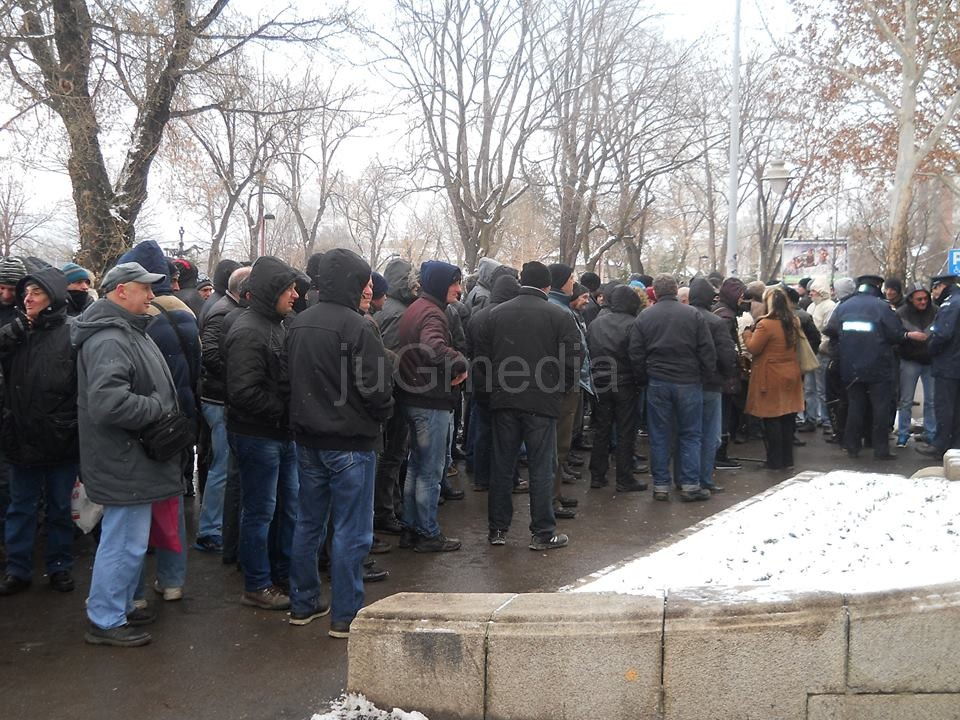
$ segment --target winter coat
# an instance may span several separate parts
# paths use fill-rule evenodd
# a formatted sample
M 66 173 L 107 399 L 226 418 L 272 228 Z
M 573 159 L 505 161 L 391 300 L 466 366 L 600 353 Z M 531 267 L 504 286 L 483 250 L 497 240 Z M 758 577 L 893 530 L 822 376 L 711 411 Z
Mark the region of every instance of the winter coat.
M 706 323 L 716 351 L 716 371 L 703 380 L 703 390 L 709 392 L 722 392 L 725 385 L 739 373 L 736 347 L 727 321 L 714 314 L 711 310 L 716 292 L 710 282 L 704 278 L 698 277 L 693 279 L 690 287 L 689 304 L 700 312 Z
M 579 383 L 580 387 L 594 395 L 590 356 L 586 334 L 586 326 L 581 317 L 570 306 L 571 297 L 557 290 L 550 290 L 548 294 L 548 301 L 570 314 L 576 324 L 580 334 Z
M 640 309 L 641 300 L 629 286 L 618 286 L 613 291 L 609 300 L 609 311 L 598 315 L 589 325 L 587 331 L 587 343 L 590 350 L 593 385 L 598 395 L 634 386 L 635 381 L 629 355 L 629 342 L 630 330 Z
M 153 289 L 156 297 L 148 311 L 151 320 L 147 327 L 147 333 L 154 341 L 166 360 L 176 386 L 181 409 L 188 417 L 199 417 L 197 395 L 200 376 L 200 342 L 199 331 L 195 315 L 185 304 L 172 294 L 168 279 L 155 284 Z M 167 263 L 162 250 L 155 241 L 149 240 L 140 243 L 121 257 L 118 262 L 136 262 L 149 272 L 163 274 L 167 273 Z
M 582 312 L 582 316 L 585 323 L 588 327 L 596 318 L 600 314 L 601 306 L 597 301 L 593 293 L 590 293 L 587 305 Z
M 297 279 L 296 271 L 278 259 L 270 256 L 263 256 L 257 260 L 248 281 L 248 288 L 252 296 L 249 307 L 241 310 L 227 333 L 224 343 L 225 347 L 227 430 L 234 433 L 277 440 L 289 440 L 288 411 L 288 390 L 281 374 L 281 360 L 286 332 L 284 317 L 275 310 L 280 296 Z
M 813 299 L 810 312 L 815 326 L 821 334 L 821 342 L 820 347 L 816 350 L 822 355 L 829 356 L 829 339 L 824 333 L 831 316 L 837 305 L 837 303 L 828 297 L 819 295 Z M 815 280 L 813 286 L 816 290 L 817 284 L 817 280 Z
M 290 382 L 290 426 L 298 443 L 318 449 L 367 451 L 376 449 L 381 432 L 381 423 L 388 419 L 393 408 L 392 370 L 375 325 L 363 316 L 358 308 L 361 295 L 371 275 L 370 266 L 359 256 L 347 250 L 337 249 L 325 252 L 324 261 L 315 278 L 319 302 L 294 318 L 287 333 L 285 359 Z
M 929 333 L 936 317 L 937 311 L 932 302 L 928 303 L 927 307 L 921 314 L 909 299 L 914 292 L 926 290 L 921 286 L 916 286 L 907 296 L 907 302 L 897 311 L 906 332 L 918 331 L 930 334 Z M 925 365 L 930 365 L 932 360 L 929 350 L 929 338 L 925 341 L 918 341 L 910 339 L 906 339 L 900 348 L 900 354 L 902 359 Z
M 0 304 L 0 328 L 11 322 L 17 317 L 18 312 L 16 304 L 14 303 L 9 305 L 4 305 Z
M 896 363 L 893 348 L 905 341 L 905 332 L 899 317 L 890 305 L 879 296 L 879 290 L 872 288 L 865 292 L 860 292 L 842 301 L 834 311 L 825 330 L 839 357 L 841 376 L 845 383 L 860 382 L 868 383 L 881 382 L 894 383 Z
M 678 302 L 676 295 L 668 295 L 658 299 L 656 304 L 642 311 L 631 328 L 630 349 L 631 361 L 638 383 L 644 385 L 651 379 L 680 384 L 700 384 L 713 376 L 716 370 L 716 350 L 704 317 L 698 310 Z
M 76 355 L 70 340 L 70 328 L 67 322 L 67 281 L 62 272 L 53 268 L 45 268 L 22 279 L 17 286 L 18 305 L 22 308 L 27 282 L 40 286 L 51 300 L 50 305 L 40 313 L 29 328 L 24 315 L 0 329 L 0 348 L 5 386 L 2 429 L 2 442 L 5 458 L 14 464 L 28 466 L 44 466 L 78 462 L 79 454 L 77 420 L 77 388 Z
M 399 347 L 397 335 L 397 329 L 400 319 L 408 307 L 417 299 L 413 291 L 413 284 L 411 276 L 413 269 L 410 263 L 401 259 L 394 259 L 388 263 L 384 271 L 384 276 L 388 283 L 389 287 L 383 308 L 373 315 L 377 322 L 385 347 L 390 350 L 396 352 Z
M 225 398 L 225 379 L 223 357 L 221 349 L 225 317 L 234 310 L 240 307 L 238 302 L 228 294 L 215 303 L 206 315 L 201 330 L 202 367 L 201 378 L 201 394 L 203 401 L 223 405 Z
M 159 349 L 146 333 L 149 316 L 132 314 L 107 298 L 101 298 L 71 324 L 71 340 L 77 352 L 77 400 L 81 467 L 87 494 L 94 502 L 105 505 L 143 505 L 176 496 L 183 492 L 180 457 L 161 462 L 148 458 L 139 440 L 141 432 L 166 414 L 178 411 L 177 393 L 169 369 Z
M 518 296 L 495 307 L 480 333 L 478 353 L 490 359 L 491 386 L 490 406 L 492 410 L 511 409 L 551 418 L 559 418 L 563 395 L 579 387 L 580 334 L 571 314 L 548 302 L 545 294 L 537 288 L 521 287 Z
M 465 356 L 454 347 L 444 300 L 438 296 L 442 288 L 449 287 L 460 270 L 445 263 L 438 263 L 438 272 L 444 275 L 431 280 L 432 287 L 428 288 L 426 278 L 421 279 L 424 284 L 420 297 L 406 309 L 397 327 L 399 366 L 398 398 L 402 403 L 413 407 L 452 410 L 456 407 L 456 390 L 451 384 L 452 380 L 467 370 L 468 366 Z
M 953 284 L 943 293 L 948 293 L 945 300 L 941 295 L 941 303 L 936 315 L 931 331 L 929 342 L 929 351 L 932 358 L 932 376 L 954 379 L 960 379 L 960 327 L 958 327 L 958 315 L 960 315 L 960 288 Z
M 732 376 L 726 378 L 722 387 L 722 393 L 730 395 L 739 395 L 742 390 L 744 376 L 740 369 L 740 360 L 745 354 L 741 339 L 739 323 L 739 317 L 741 313 L 740 305 L 741 299 L 746 287 L 739 278 L 731 277 L 724 280 L 718 292 L 718 298 L 713 308 L 713 314 L 724 321 L 736 356 L 737 370 Z
M 205 303 L 205 298 L 202 297 L 197 289 L 194 287 L 177 291 L 174 295 L 187 307 L 191 310 L 195 318 L 199 318 Z
M 518 281 L 511 276 L 504 275 L 497 279 L 490 296 L 489 302 L 472 317 L 467 327 L 467 339 L 468 355 L 471 359 L 470 376 L 468 380 L 469 387 L 476 401 L 488 407 L 491 390 L 489 369 L 490 365 L 490 357 L 479 355 L 478 350 L 484 329 L 489 323 L 492 310 L 502 303 L 513 299 L 518 295 L 520 288 Z
M 821 343 L 821 333 L 815 324 L 812 315 L 804 310 L 798 308 L 795 313 L 801 325 L 801 329 L 809 344 L 813 352 L 817 353 Z
M 215 268 L 213 276 L 214 292 L 206 299 L 200 313 L 197 317 L 199 323 L 202 328 L 206 315 L 221 298 L 227 295 L 229 279 L 233 272 L 240 267 L 240 263 L 229 259 L 224 259 L 219 262 Z
M 782 324 L 778 319 L 766 317 L 757 321 L 754 332 L 745 332 L 746 348 L 753 358 L 745 410 L 748 414 L 761 418 L 774 418 L 802 411 L 804 407 L 803 384 L 796 344 L 788 346 Z M 800 332 L 800 322 L 796 320 L 796 333 Z

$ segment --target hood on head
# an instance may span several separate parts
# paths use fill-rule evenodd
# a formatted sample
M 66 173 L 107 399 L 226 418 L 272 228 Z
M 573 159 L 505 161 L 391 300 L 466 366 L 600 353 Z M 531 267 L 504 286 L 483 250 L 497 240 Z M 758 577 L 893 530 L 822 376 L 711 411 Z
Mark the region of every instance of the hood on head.
M 197 266 L 190 261 L 180 258 L 175 258 L 174 263 L 179 267 L 179 283 L 181 289 L 185 289 L 196 288 L 199 274 Z
M 613 280 L 601 285 L 600 291 L 599 291 L 602 297 L 601 307 L 610 307 L 610 301 L 613 290 L 624 283 L 618 280 Z
M 406 305 L 412 303 L 416 298 L 413 288 L 417 283 L 412 264 L 404 259 L 396 258 L 388 263 L 383 274 L 389 286 L 387 296 L 393 298 Z
M 271 256 L 261 256 L 254 264 L 247 282 L 247 289 L 251 294 L 250 307 L 268 317 L 282 317 L 276 310 L 276 304 L 281 294 L 292 284 L 297 280 L 299 273 L 279 259 Z
M 717 292 L 713 285 L 705 278 L 701 277 L 695 277 L 690 284 L 689 297 L 689 304 L 696 307 L 710 309 L 714 303 L 717 296 Z
M 520 287 L 517 278 L 509 274 L 501 274 L 497 278 L 493 286 L 489 300 L 490 304 L 497 304 L 509 301 L 519 295 Z
M 817 276 L 811 280 L 808 286 L 808 292 L 817 295 L 818 298 L 814 298 L 815 302 L 818 299 L 821 301 L 830 298 L 830 282 L 828 276 Z
M 311 283 L 314 283 L 320 268 L 323 258 L 324 253 L 320 252 L 313 254 L 308 258 L 305 271 L 307 276 L 311 279 Z
M 636 291 L 630 286 L 620 284 L 614 287 L 606 299 L 606 303 L 613 312 L 627 314 L 634 316 L 641 310 L 641 300 Z
M 222 296 L 226 295 L 228 286 L 229 279 L 233 272 L 241 266 L 238 262 L 230 259 L 224 259 L 219 262 L 214 270 L 213 281 L 215 292 Z
M 51 264 L 44 260 L 34 256 L 28 256 L 23 258 L 24 265 L 26 269 L 27 273 L 35 273 L 41 269 L 54 267 Z
M 369 264 L 354 252 L 344 249 L 333 249 L 325 253 L 315 276 L 315 282 L 320 301 L 338 304 L 358 311 L 362 293 L 371 278 L 371 270 Z
M 129 262 L 138 262 L 147 272 L 165 275 L 164 279 L 152 285 L 155 295 L 166 295 L 172 293 L 168 263 L 161 248 L 155 240 L 147 240 L 140 243 L 122 255 L 118 260 L 117 264 Z
M 461 279 L 462 275 L 459 268 L 451 264 L 440 261 L 427 261 L 421 264 L 420 273 L 420 282 L 422 291 L 441 303 L 446 304 L 447 293 L 450 286 Z
M 489 290 L 493 288 L 492 287 L 495 280 L 493 273 L 502 265 L 492 258 L 484 257 L 479 260 L 478 267 L 478 274 L 477 281 L 480 285 Z
M 908 301 L 916 292 L 922 292 L 926 293 L 929 299 L 931 296 L 930 290 L 929 290 L 921 283 L 916 283 L 909 286 L 906 292 L 905 297 Z
M 739 278 L 733 277 L 728 277 L 721 283 L 718 295 L 720 302 L 732 309 L 737 309 L 741 297 L 746 289 L 746 285 Z
M 63 272 L 53 267 L 45 267 L 27 275 L 18 282 L 16 290 L 17 303 L 22 309 L 27 284 L 35 284 L 41 287 L 50 299 L 50 305 L 41 313 L 52 315 L 65 310 L 68 296 L 67 285 L 67 279 Z
M 857 289 L 855 281 L 849 277 L 846 277 L 835 280 L 834 287 L 837 298 L 840 300 L 844 299 L 856 293 Z
M 490 286 L 491 290 L 495 286 L 496 282 L 500 277 L 507 276 L 517 279 L 519 278 L 519 271 L 505 264 L 502 264 L 495 268 L 491 274 L 491 282 Z
M 78 349 L 88 340 L 101 330 L 114 327 L 123 330 L 128 330 L 132 327 L 143 333 L 151 318 L 149 315 L 134 315 L 117 304 L 104 297 L 91 304 L 71 325 L 70 333 L 72 345 Z

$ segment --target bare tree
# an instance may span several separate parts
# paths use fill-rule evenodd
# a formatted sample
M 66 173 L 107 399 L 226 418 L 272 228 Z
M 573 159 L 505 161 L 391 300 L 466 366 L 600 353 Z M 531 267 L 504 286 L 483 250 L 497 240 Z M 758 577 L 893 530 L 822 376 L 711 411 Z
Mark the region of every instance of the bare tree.
M 0 5 L 0 54 L 15 82 L 26 92 L 26 104 L 47 106 L 62 121 L 68 138 L 67 167 L 72 183 L 80 236 L 80 259 L 94 269 L 100 270 L 133 242 L 136 221 L 146 199 L 149 174 L 169 119 L 173 116 L 198 112 L 190 103 L 183 80 L 210 73 L 223 60 L 253 41 L 319 42 L 343 27 L 343 14 L 338 11 L 327 17 L 299 20 L 288 8 L 253 22 L 226 13 L 231 0 L 210 0 L 206 3 L 178 0 L 141 7 L 116 0 L 60 0 L 50 3 L 33 0 L 11 0 Z M 104 127 L 129 114 L 135 115 L 120 170 L 112 174 L 103 153 Z
M 59 208 L 55 206 L 49 206 L 40 212 L 31 208 L 28 196 L 16 172 L 6 172 L 0 180 L 0 250 L 3 256 L 9 256 L 26 245 L 36 243 L 40 238 L 43 228 L 49 225 L 57 215 Z
M 523 148 L 543 120 L 542 66 L 538 64 L 538 46 L 543 39 L 539 2 L 528 0 L 398 0 L 397 40 L 383 38 L 391 63 L 393 82 L 418 109 L 418 129 L 422 131 L 426 146 L 424 166 L 436 178 L 448 198 L 468 268 L 475 268 L 480 257 L 489 255 L 505 211 L 527 188 L 518 175 Z
M 380 266 L 392 226 L 393 213 L 406 193 L 401 184 L 401 177 L 398 171 L 375 161 L 366 167 L 362 174 L 354 181 L 345 184 L 341 191 L 336 194 L 335 203 L 339 214 L 344 220 L 350 236 L 359 253 L 365 256 L 374 270 Z

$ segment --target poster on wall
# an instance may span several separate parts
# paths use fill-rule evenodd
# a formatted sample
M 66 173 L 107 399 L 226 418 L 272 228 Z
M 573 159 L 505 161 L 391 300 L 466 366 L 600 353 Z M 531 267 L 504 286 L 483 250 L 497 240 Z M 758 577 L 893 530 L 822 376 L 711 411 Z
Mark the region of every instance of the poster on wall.
M 810 241 L 784 240 L 782 250 L 781 279 L 788 284 L 795 284 L 805 277 L 842 277 L 848 273 L 848 250 L 846 240 L 823 239 Z

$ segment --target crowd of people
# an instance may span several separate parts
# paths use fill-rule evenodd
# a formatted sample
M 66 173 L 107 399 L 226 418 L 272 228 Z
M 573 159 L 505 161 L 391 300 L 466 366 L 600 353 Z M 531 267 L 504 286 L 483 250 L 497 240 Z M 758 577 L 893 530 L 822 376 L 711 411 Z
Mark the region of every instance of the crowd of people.
M 933 458 L 960 444 L 960 340 L 957 277 L 943 274 L 906 292 L 896 278 L 805 279 L 795 286 L 699 275 L 683 286 L 669 273 L 609 281 L 559 263 L 526 262 L 519 271 L 485 257 L 471 278 L 447 262 L 392 259 L 381 276 L 352 251 L 337 248 L 311 257 L 304 273 L 271 256 L 246 264 L 223 259 L 209 280 L 190 261 L 166 258 L 156 242 L 144 241 L 127 252 L 99 281 L 95 299 L 93 274 L 72 262 L 58 269 L 35 258 L 0 258 L 0 361 L 5 385 L 0 443 L 6 566 L 0 596 L 30 588 L 40 507 L 46 534 L 43 560 L 53 590 L 73 591 L 71 495 L 79 478 L 88 499 L 103 508 L 87 610 L 87 643 L 136 647 L 152 640 L 145 627 L 157 617 L 145 600 L 148 585 L 167 602 L 183 597 L 189 547 L 238 565 L 243 575 L 242 605 L 288 612 L 291 625 L 305 625 L 330 613 L 329 635 L 344 639 L 364 599 L 363 583 L 386 577 L 369 556 L 397 547 L 419 553 L 456 552 L 462 543 L 439 527 L 438 505 L 462 498 L 457 460 L 463 459 L 474 491 L 487 493 L 488 542 L 505 546 L 511 531 L 514 495 L 529 496 L 529 549 L 561 549 L 571 542 L 556 521 L 576 518 L 578 501 L 566 488 L 588 474 L 592 492 L 608 488 L 612 456 L 616 494 L 646 492 L 650 473 L 653 501 L 705 502 L 723 489 L 716 471 L 738 467 L 729 446 L 760 434 L 769 470 L 790 470 L 801 433 L 820 429 L 854 458 L 867 446 L 876 460 L 890 459 L 889 434 L 895 424 L 898 448 L 910 442 L 917 382 L 924 384 L 923 422 L 916 450 Z M 197 528 L 187 532 L 183 497 L 201 492 Z M 150 546 L 156 547 L 156 576 L 150 584 L 143 562 Z M 323 571 L 331 575 L 329 603 L 320 591 Z M 641 454 L 640 436 L 648 437 L 649 459 Z

